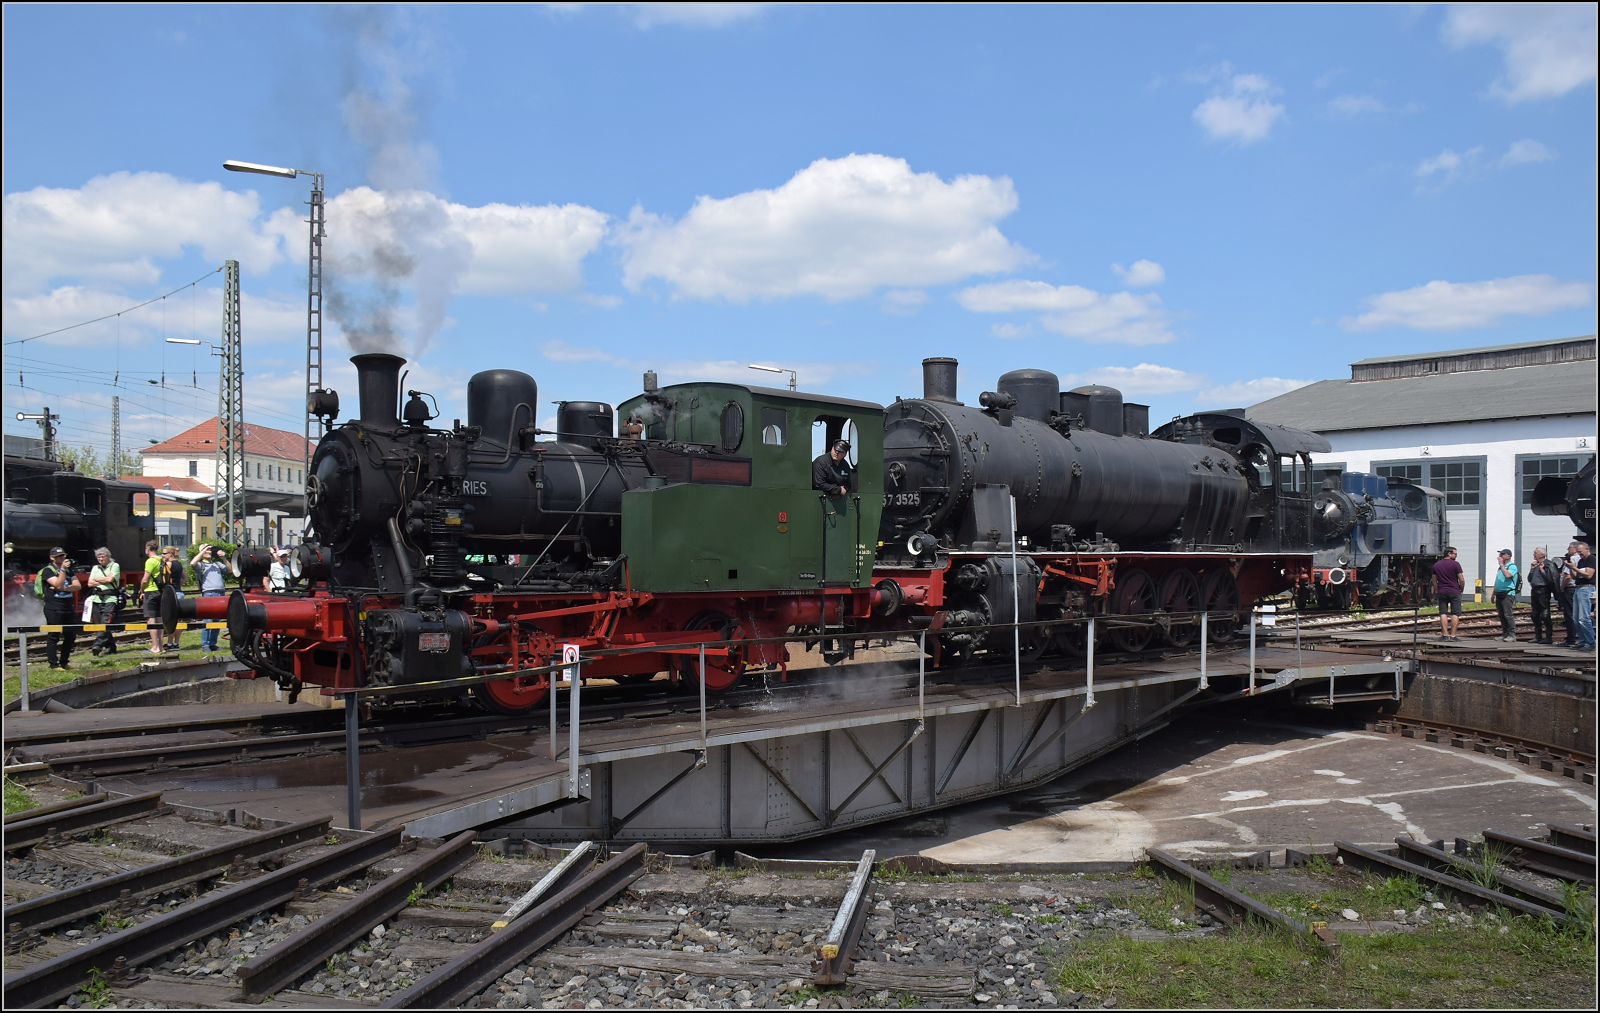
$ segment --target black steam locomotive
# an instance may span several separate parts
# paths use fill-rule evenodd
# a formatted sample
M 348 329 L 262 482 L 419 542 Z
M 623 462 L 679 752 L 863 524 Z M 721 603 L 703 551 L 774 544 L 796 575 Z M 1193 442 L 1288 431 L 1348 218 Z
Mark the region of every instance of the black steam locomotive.
M 5 570 L 8 583 L 35 573 L 48 562 L 49 549 L 59 546 L 84 570 L 93 562 L 95 549 L 106 546 L 125 572 L 136 572 L 142 564 L 144 543 L 155 537 L 154 489 L 147 485 L 59 470 L 56 463 L 7 458 L 4 512 L 5 536 Z

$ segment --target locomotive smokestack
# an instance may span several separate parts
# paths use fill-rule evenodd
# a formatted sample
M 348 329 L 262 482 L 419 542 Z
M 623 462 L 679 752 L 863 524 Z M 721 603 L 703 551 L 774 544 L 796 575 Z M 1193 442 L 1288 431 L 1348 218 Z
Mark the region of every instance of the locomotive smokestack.
M 957 404 L 957 374 L 958 360 L 951 357 L 930 357 L 922 360 L 924 388 L 923 399 Z
M 403 357 L 386 353 L 367 353 L 352 356 L 351 360 L 358 372 L 359 394 L 359 422 L 375 428 L 399 428 L 397 411 L 399 391 L 399 373 L 406 361 Z

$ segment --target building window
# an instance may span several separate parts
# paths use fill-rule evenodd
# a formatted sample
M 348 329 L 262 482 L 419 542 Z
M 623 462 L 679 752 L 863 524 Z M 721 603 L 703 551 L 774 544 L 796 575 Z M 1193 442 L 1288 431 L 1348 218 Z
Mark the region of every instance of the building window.
M 256 465 L 256 478 L 261 480 L 262 476 L 262 465 L 258 462 Z
M 188 463 L 188 475 L 191 477 L 196 477 L 198 473 L 198 460 L 190 460 Z
M 1481 502 L 1481 471 L 1478 461 L 1429 465 L 1429 486 L 1445 493 L 1447 506 L 1479 506 Z
M 1414 465 L 1385 465 L 1377 467 L 1376 472 L 1380 477 L 1403 479 L 1418 483 L 1422 481 L 1422 465 L 1416 464 Z
M 1569 478 L 1576 475 L 1579 468 L 1579 458 L 1548 458 L 1540 460 L 1525 460 L 1522 465 L 1521 486 L 1521 502 L 1523 506 L 1531 506 L 1534 489 L 1541 478 L 1552 476 Z

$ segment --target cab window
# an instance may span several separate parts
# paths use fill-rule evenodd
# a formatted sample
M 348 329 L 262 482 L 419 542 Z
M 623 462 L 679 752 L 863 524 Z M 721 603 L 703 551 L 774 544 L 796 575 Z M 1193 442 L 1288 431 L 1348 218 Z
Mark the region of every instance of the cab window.
M 788 442 L 787 437 L 787 412 L 783 409 L 779 408 L 763 407 L 761 411 L 761 431 L 763 444 L 777 446 L 786 446 Z
M 1309 467 L 1302 458 L 1294 455 L 1279 455 L 1280 481 L 1281 491 L 1301 493 L 1308 491 L 1309 485 Z
M 101 489 L 83 489 L 82 496 L 82 511 L 85 515 L 94 516 L 98 515 L 102 512 L 103 504 L 103 493 Z

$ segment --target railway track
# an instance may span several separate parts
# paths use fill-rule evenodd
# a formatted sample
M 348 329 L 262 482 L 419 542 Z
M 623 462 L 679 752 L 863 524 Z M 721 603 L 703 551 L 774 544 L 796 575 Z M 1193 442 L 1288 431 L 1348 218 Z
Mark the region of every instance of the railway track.
M 1368 723 L 1368 730 L 1442 744 L 1492 756 L 1573 779 L 1587 785 L 1595 784 L 1595 756 L 1579 751 L 1534 740 L 1448 723 L 1399 718 Z

